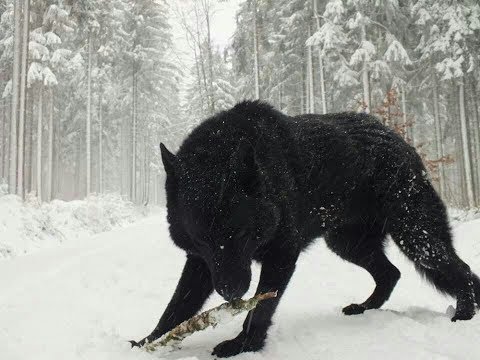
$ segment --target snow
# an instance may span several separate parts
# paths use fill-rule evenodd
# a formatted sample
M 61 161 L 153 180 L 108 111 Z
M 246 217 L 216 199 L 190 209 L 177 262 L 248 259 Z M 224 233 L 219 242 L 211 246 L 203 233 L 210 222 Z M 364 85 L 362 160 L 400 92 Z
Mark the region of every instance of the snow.
M 55 75 L 53 73 L 48 67 L 44 67 L 42 71 L 42 74 L 44 78 L 43 82 L 46 87 L 54 86 L 58 84 L 58 82 Z
M 405 64 L 410 65 L 412 64 L 407 52 L 399 41 L 395 39 L 392 39 L 391 42 L 384 55 L 385 60 L 390 61 L 399 61 Z
M 45 45 L 48 45 L 46 46 L 61 44 L 61 40 L 60 37 L 53 32 L 49 31 L 51 32 L 47 32 L 44 34 L 45 40 Z
M 28 255 L 0 261 L 0 345 L 3 360 L 49 360 L 54 359 L 81 360 L 212 359 L 211 351 L 217 343 L 235 336 L 241 328 L 242 314 L 227 324 L 195 334 L 184 340 L 179 350 L 169 348 L 149 354 L 139 349 L 131 349 L 128 340 L 142 338 L 152 330 L 173 292 L 185 258 L 169 239 L 164 211 L 127 226 L 91 236 L 81 241 L 72 241 Z M 327 250 L 321 240 L 299 259 L 297 270 L 279 307 L 264 350 L 257 354 L 240 354 L 236 359 L 383 359 L 388 356 L 389 360 L 410 358 L 417 359 L 475 359 L 479 357 L 480 316 L 468 322 L 451 323 L 446 313 L 451 313 L 453 301 L 439 294 L 421 280 L 409 262 L 392 246 L 388 247 L 389 258 L 401 269 L 402 276 L 391 298 L 381 310 L 368 311 L 362 315 L 350 317 L 342 315 L 340 307 L 366 299 L 373 288 L 373 282 L 365 271 L 344 262 Z M 480 274 L 480 249 L 478 243 L 480 232 L 480 220 L 474 220 L 455 226 L 456 245 L 460 255 Z M 210 308 L 224 302 L 215 294 L 204 307 Z M 259 267 L 254 265 L 254 278 L 258 279 Z M 251 295 L 256 284 L 255 279 L 250 290 L 246 297 Z
M 2 96 L 2 100 L 3 99 L 12 94 L 12 82 L 10 79 L 5 86 Z
M 353 54 L 350 59 L 350 65 L 353 65 L 360 64 L 364 61 L 369 61 L 373 58 L 376 53 L 376 49 L 375 46 L 369 41 L 366 40 L 362 41 L 359 48 L 355 50 Z
M 4 184 L 0 184 L 0 257 L 12 257 L 37 251 L 44 248 L 55 246 L 63 242 L 87 238 L 94 234 L 108 231 L 116 227 L 120 227 L 133 222 L 143 217 L 143 211 L 149 210 L 133 206 L 132 202 L 125 201 L 119 196 L 114 194 L 98 195 L 92 195 L 85 200 L 81 200 L 68 202 L 57 200 L 39 205 L 35 197 L 28 197 L 24 204 L 19 197 L 14 195 L 6 195 L 6 188 Z
M 43 76 L 42 71 L 43 73 L 43 67 L 40 63 L 36 62 L 32 62 L 29 68 L 27 77 L 28 85 L 29 86 L 36 82 L 40 82 L 43 81 Z M 36 50 L 31 50 L 34 51 Z

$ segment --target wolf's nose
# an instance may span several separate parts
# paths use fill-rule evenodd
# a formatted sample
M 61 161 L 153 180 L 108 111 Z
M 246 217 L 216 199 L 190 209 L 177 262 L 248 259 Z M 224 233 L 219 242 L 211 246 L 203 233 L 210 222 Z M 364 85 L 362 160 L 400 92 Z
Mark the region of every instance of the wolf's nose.
M 237 289 L 233 287 L 228 284 L 223 284 L 219 286 L 218 285 L 217 291 L 226 301 L 230 301 L 241 296 L 241 295 Z

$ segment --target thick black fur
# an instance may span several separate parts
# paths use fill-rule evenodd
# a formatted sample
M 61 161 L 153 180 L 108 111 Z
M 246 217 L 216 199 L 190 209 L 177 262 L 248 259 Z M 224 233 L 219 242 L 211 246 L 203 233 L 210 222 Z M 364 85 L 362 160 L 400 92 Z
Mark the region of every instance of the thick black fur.
M 187 138 L 175 156 L 162 145 L 162 157 L 167 174 L 166 186 L 169 225 L 173 242 L 188 253 L 185 267 L 174 294 L 157 326 L 150 335 L 135 345 L 154 340 L 181 322 L 197 313 L 214 289 L 227 300 L 242 296 L 250 285 L 252 260 L 260 261 L 262 268 L 257 294 L 274 290 L 280 292 L 277 298 L 265 301 L 249 314 L 239 335 L 216 346 L 212 354 L 225 358 L 246 351 L 257 351 L 263 347 L 271 319 L 293 273 L 298 255 L 316 238 L 323 236 L 329 248 L 344 259 L 366 269 L 376 281 L 376 287 L 370 297 L 362 303 L 349 305 L 342 310 L 346 315 L 356 314 L 381 307 L 389 297 L 401 273 L 384 255 L 384 238 L 389 234 L 420 272 L 440 290 L 457 298 L 457 309 L 452 321 L 471 319 L 480 298 L 480 282 L 470 269 L 455 253 L 444 205 L 428 180 L 421 159 L 403 139 L 369 115 L 350 113 L 289 117 L 260 102 L 244 102 L 201 123 Z

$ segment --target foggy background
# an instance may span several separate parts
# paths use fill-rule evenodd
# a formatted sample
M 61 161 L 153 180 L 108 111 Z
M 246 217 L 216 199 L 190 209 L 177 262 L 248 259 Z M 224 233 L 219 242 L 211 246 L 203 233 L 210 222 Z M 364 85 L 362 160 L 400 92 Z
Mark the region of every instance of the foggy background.
M 92 193 L 117 193 L 137 204 L 163 203 L 163 173 L 158 148 L 160 140 L 174 151 L 191 129 L 203 119 L 244 99 L 262 99 L 290 115 L 311 112 L 365 111 L 377 115 L 383 123 L 396 129 L 422 156 L 434 185 L 451 207 L 476 208 L 480 201 L 479 73 L 480 51 L 480 6 L 477 1 L 389 0 L 381 2 L 370 0 L 280 0 L 214 1 L 50 0 L 2 0 L 0 6 L 0 181 L 21 197 L 35 197 L 40 201 L 81 199 Z

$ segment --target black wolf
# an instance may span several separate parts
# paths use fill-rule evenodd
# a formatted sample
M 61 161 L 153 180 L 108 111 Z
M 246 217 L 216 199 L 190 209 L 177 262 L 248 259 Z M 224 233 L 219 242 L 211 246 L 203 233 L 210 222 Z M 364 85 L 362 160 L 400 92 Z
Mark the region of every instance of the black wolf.
M 423 275 L 440 290 L 457 298 L 456 312 L 451 321 L 471 319 L 475 312 L 475 303 L 480 301 L 480 281 L 454 251 L 445 207 L 430 183 L 420 157 L 401 137 L 367 114 L 346 113 L 325 115 L 286 116 L 264 103 L 246 101 L 203 122 L 186 139 L 175 156 L 161 144 L 162 158 L 167 175 L 166 184 L 168 215 L 171 236 L 174 242 L 187 253 L 185 266 L 174 294 L 157 326 L 149 336 L 134 345 L 154 340 L 181 322 L 197 313 L 214 289 L 227 300 L 242 296 L 250 286 L 252 259 L 261 262 L 262 268 L 257 293 L 277 290 L 280 296 L 263 302 L 249 314 L 239 335 L 216 346 L 212 354 L 223 358 L 247 351 L 257 351 L 263 347 L 272 316 L 293 273 L 299 253 L 315 239 L 323 236 L 331 250 L 343 258 L 367 270 L 375 280 L 376 286 L 369 298 L 362 303 L 345 306 L 343 313 L 350 315 L 381 307 L 389 297 L 400 276 L 400 271 L 384 255 L 385 238 L 389 235 Z

